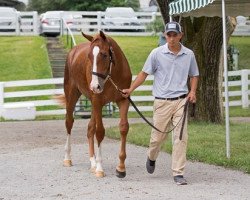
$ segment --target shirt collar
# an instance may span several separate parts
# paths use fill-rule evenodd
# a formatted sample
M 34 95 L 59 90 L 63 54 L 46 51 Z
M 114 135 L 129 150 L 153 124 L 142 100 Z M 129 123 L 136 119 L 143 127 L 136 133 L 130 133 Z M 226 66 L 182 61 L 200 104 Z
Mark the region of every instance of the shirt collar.
M 169 50 L 168 45 L 168 44 L 167 42 L 164 46 L 163 44 L 163 48 L 162 53 L 170 54 L 174 54 Z M 181 49 L 179 53 L 178 54 L 178 55 L 187 54 L 186 48 L 180 43 L 181 47 Z

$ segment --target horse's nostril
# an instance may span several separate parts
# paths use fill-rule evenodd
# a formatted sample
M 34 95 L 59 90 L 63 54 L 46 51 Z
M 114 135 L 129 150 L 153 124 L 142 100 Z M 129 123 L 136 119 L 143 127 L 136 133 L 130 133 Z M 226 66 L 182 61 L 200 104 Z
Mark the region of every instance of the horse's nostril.
M 97 88 L 99 91 L 101 89 L 100 85 L 98 85 Z

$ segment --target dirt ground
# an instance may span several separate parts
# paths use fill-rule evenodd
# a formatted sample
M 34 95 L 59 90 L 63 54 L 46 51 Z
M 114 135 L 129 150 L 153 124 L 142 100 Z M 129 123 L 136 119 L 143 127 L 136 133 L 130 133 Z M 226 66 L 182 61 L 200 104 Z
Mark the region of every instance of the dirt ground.
M 157 160 L 155 173 L 151 175 L 147 173 L 145 168 L 146 154 L 147 148 L 127 144 L 127 156 L 126 163 L 127 175 L 124 179 L 120 179 L 115 176 L 115 168 L 118 163 L 119 140 L 117 141 L 106 138 L 103 143 L 103 165 L 106 175 L 104 178 L 99 179 L 89 172 L 90 165 L 88 155 L 88 148 L 86 135 L 87 119 L 75 120 L 72 136 L 72 157 L 73 165 L 70 169 L 62 166 L 66 133 L 63 120 L 52 121 L 0 122 L 0 200 L 9 200 L 66 199 L 87 200 L 100 199 L 107 200 L 111 199 L 118 200 L 128 199 L 135 200 L 169 200 L 173 199 L 184 200 L 210 200 L 214 199 L 221 200 L 245 200 L 250 199 L 250 176 L 241 172 L 222 168 L 217 166 L 209 165 L 197 162 L 188 162 L 186 168 L 186 177 L 189 184 L 186 186 L 178 186 L 174 184 L 171 174 L 171 155 L 161 152 Z M 105 127 L 116 126 L 118 123 L 117 119 L 104 119 Z M 141 119 L 130 119 L 130 123 L 142 122 Z

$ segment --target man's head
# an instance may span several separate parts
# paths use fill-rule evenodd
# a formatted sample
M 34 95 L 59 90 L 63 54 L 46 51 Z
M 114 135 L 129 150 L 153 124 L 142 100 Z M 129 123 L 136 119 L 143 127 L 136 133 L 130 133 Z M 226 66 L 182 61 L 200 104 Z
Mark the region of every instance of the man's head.
M 178 34 L 182 32 L 180 24 L 176 22 L 170 22 L 166 24 L 165 29 L 166 34 L 168 34 L 170 32 L 174 32 Z
M 168 45 L 170 48 L 175 47 L 179 47 L 179 43 L 183 35 L 180 24 L 176 22 L 170 22 L 166 24 L 165 29 L 165 36 L 168 43 Z

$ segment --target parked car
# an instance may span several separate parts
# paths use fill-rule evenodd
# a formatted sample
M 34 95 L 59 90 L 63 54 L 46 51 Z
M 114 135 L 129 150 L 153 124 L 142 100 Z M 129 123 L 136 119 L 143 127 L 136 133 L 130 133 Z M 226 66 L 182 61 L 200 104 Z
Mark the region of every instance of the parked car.
M 135 28 L 131 26 L 140 26 L 140 23 L 138 19 L 134 10 L 130 7 L 108 7 L 105 12 L 104 18 L 102 24 L 110 27 L 106 28 L 108 27 L 105 27 L 105 30 L 127 30 L 133 31 L 138 29 Z M 128 27 L 122 27 L 120 26 L 130 26 Z
M 20 12 L 15 9 L 16 8 L 8 7 L 0 7 L 0 32 L 12 32 L 16 31 L 16 26 L 18 22 L 19 26 L 21 22 Z
M 46 36 L 56 36 L 60 35 L 61 27 L 61 19 L 64 19 L 69 27 L 70 26 L 72 25 L 73 16 L 70 14 L 68 14 L 63 11 L 48 11 L 40 15 L 40 24 L 41 22 L 40 29 L 40 34 Z

